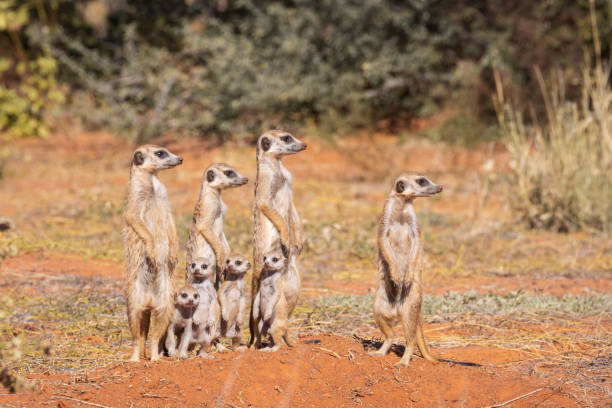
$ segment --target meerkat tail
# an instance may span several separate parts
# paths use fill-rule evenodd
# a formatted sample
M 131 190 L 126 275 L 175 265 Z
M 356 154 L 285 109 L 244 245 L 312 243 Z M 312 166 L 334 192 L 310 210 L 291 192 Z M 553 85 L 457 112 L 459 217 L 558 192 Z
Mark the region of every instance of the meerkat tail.
M 427 346 L 424 338 L 422 317 L 417 327 L 416 339 L 417 345 L 424 359 L 434 362 L 438 362 L 438 359 L 431 355 Z

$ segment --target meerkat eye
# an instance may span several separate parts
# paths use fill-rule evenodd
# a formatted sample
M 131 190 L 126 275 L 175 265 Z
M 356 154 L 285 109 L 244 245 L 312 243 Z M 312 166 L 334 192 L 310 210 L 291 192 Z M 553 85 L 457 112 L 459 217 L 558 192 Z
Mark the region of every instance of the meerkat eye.
M 191 264 L 192 269 L 195 269 L 196 268 L 196 264 L 194 263 Z
M 160 158 L 164 158 L 168 156 L 168 154 L 167 152 L 163 150 L 160 150 L 155 152 L 155 155 Z
M 293 139 L 291 136 L 287 135 L 281 137 L 281 140 L 286 143 L 290 143 Z
M 230 260 L 228 258 L 226 261 L 226 264 L 230 265 L 228 264 L 230 264 Z
M 208 268 L 208 265 L 206 264 L 202 264 L 201 268 L 205 270 L 206 269 Z
M 198 299 L 199 298 L 199 294 L 197 293 L 194 294 L 194 299 Z
M 240 266 L 242 263 L 242 261 L 238 260 L 235 262 L 237 266 Z
M 183 298 L 187 298 L 188 296 L 188 294 L 186 293 L 182 293 L 181 296 Z
M 225 173 L 224 174 L 228 177 L 232 178 L 236 177 L 236 175 L 235 171 L 231 170 L 227 170 L 223 172 Z
M 265 255 L 263 259 L 264 261 L 265 263 L 267 259 L 267 258 Z
M 272 260 L 274 263 L 278 262 L 279 258 L 275 257 L 273 257 Z
M 425 178 L 420 178 L 416 180 L 416 181 L 419 186 L 423 187 L 429 184 L 429 181 Z

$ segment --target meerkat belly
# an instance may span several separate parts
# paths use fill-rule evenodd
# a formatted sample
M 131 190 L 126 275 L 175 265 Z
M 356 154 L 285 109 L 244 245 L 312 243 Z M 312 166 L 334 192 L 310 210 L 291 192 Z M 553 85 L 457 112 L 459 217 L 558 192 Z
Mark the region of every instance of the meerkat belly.
M 143 217 L 154 238 L 154 242 L 157 255 L 160 259 L 157 260 L 160 262 L 166 262 L 169 252 L 169 239 L 168 232 L 170 228 L 170 221 L 169 219 L 170 213 L 169 205 L 162 200 L 156 199 L 151 201 L 147 210 L 147 214 Z
M 389 240 L 393 253 L 393 255 L 398 265 L 400 272 L 404 273 L 408 265 L 411 246 L 411 240 L 408 228 L 403 224 L 397 223 L 392 225 L 389 231 L 390 240 Z

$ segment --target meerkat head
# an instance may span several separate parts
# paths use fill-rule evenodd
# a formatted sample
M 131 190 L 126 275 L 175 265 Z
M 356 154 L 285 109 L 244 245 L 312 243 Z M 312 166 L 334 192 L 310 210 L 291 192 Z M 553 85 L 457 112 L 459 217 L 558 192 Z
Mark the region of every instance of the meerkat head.
M 269 271 L 279 271 L 283 269 L 286 265 L 287 259 L 283 254 L 280 248 L 273 248 L 264 255 L 263 260 L 264 264 L 263 266 L 264 270 Z
M 199 302 L 199 295 L 198 291 L 194 288 L 190 286 L 185 286 L 176 292 L 174 296 L 174 300 L 176 304 L 183 307 L 192 308 L 197 306 Z
M 191 264 L 187 265 L 187 269 L 188 277 L 202 279 L 202 280 L 213 279 L 216 275 L 215 262 L 209 259 L 205 258 L 194 258 Z
M 300 152 L 306 149 L 307 144 L 295 138 L 294 136 L 287 132 L 282 130 L 271 130 L 262 134 L 259 138 L 257 147 L 258 157 L 261 155 L 269 155 L 273 157 L 279 157 Z
M 242 186 L 248 182 L 248 178 L 241 175 L 231 166 L 221 163 L 214 163 L 205 170 L 203 178 L 203 182 L 212 187 L 218 189 L 224 189 Z
M 436 184 L 423 175 L 415 173 L 404 173 L 395 180 L 393 187 L 392 195 L 395 195 L 410 199 L 418 197 L 428 197 L 439 193 L 443 190 L 442 186 Z
M 251 266 L 250 262 L 242 255 L 231 255 L 226 261 L 226 276 L 232 275 L 240 278 L 244 276 L 250 268 Z
M 172 153 L 167 149 L 163 147 L 152 145 L 142 145 L 134 152 L 131 166 L 134 168 L 138 168 L 150 173 L 155 173 L 158 171 L 174 167 L 183 163 L 183 158 Z

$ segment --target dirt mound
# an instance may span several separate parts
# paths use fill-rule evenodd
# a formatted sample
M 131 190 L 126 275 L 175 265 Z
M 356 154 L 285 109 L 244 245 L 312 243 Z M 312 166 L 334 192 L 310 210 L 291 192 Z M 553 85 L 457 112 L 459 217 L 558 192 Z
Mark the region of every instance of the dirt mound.
M 520 353 L 492 348 L 470 347 L 438 349 L 431 350 L 444 361 L 435 365 L 415 356 L 409 368 L 397 368 L 392 365 L 400 359 L 393 353 L 383 358 L 369 357 L 360 341 L 329 335 L 303 337 L 295 348 L 271 354 L 256 351 L 216 354 L 216 359 L 206 360 L 195 357 L 179 362 L 167 360 L 157 364 L 145 363 L 120 363 L 76 375 L 34 375 L 30 378 L 38 383 L 37 392 L 0 396 L 0 404 L 19 406 L 41 406 L 56 401 L 60 407 L 86 406 L 81 401 L 87 401 L 91 406 L 122 407 L 138 406 L 159 407 L 333 407 L 369 406 L 374 407 L 397 407 L 404 406 L 437 407 L 459 406 L 476 407 L 493 405 L 536 391 L 514 402 L 513 407 L 573 407 L 578 405 L 555 380 L 526 375 L 517 369 L 496 367 L 492 362 L 497 364 L 521 359 Z

